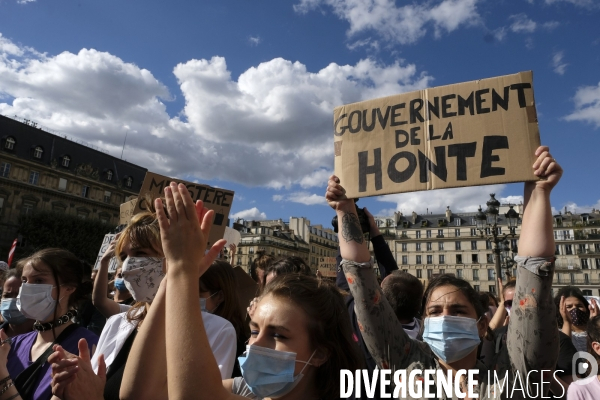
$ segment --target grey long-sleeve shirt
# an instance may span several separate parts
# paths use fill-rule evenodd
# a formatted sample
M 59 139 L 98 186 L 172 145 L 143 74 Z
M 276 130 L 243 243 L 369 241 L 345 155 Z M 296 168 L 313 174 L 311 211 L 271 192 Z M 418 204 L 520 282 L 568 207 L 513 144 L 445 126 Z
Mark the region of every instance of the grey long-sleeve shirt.
M 479 399 L 489 400 L 496 399 L 518 399 L 541 398 L 540 387 L 542 370 L 554 370 L 558 358 L 559 340 L 551 289 L 554 267 L 553 259 L 526 257 L 516 257 L 519 270 L 513 308 L 508 332 L 507 341 L 511 367 L 507 377 L 502 376 L 495 380 L 493 371 L 489 374 L 483 363 L 478 361 L 474 369 L 479 369 L 478 386 L 474 390 L 479 392 Z M 357 316 L 364 340 L 369 351 L 375 359 L 380 369 L 405 370 L 407 378 L 413 369 L 441 369 L 439 362 L 426 343 L 411 339 L 404 331 L 377 283 L 375 276 L 369 268 L 370 263 L 361 264 L 343 259 L 342 264 L 351 292 L 354 297 Z M 551 371 L 544 379 L 544 396 L 548 396 L 549 380 L 553 379 Z M 529 386 L 527 386 L 527 377 L 529 372 L 535 370 L 529 377 Z M 451 399 L 442 395 L 439 400 Z M 437 388 L 430 391 L 437 392 Z

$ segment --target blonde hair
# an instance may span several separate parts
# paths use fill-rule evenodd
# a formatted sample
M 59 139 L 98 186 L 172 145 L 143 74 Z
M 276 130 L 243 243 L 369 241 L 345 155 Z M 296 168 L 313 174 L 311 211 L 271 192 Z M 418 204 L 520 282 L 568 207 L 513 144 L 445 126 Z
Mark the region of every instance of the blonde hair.
M 154 203 L 148 195 L 139 200 L 143 202 L 148 206 L 146 210 L 138 213 L 133 216 L 122 232 L 115 246 L 115 255 L 121 268 L 123 261 L 120 256 L 124 247 L 129 243 L 132 248 L 145 248 L 152 249 L 162 256 L 163 254 L 159 225 L 156 212 L 154 207 Z M 136 302 L 127 312 L 127 318 L 130 322 L 143 321 L 147 313 L 148 309 L 145 302 Z M 164 210 L 168 217 L 166 208 Z
M 115 246 L 115 253 L 121 266 L 123 261 L 120 256 L 125 246 L 129 243 L 132 248 L 147 248 L 155 250 L 157 253 L 162 254 L 162 244 L 160 236 L 160 230 L 157 217 L 155 213 L 150 211 L 143 211 L 134 215 L 122 232 Z

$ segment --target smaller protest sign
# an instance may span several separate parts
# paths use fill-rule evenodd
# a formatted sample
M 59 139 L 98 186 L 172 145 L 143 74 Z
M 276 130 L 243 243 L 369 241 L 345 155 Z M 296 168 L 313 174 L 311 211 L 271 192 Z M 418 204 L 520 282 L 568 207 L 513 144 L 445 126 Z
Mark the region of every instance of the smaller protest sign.
M 135 207 L 137 202 L 137 198 L 132 200 L 131 200 L 124 203 L 120 205 L 120 220 L 119 225 L 121 225 L 128 224 L 132 217 L 134 213 Z
M 337 277 L 337 263 L 335 257 L 320 257 L 319 260 L 318 269 L 323 277 Z
M 94 270 L 96 270 L 100 267 L 100 263 L 103 256 L 112 241 L 116 236 L 116 234 L 106 234 L 101 245 L 96 262 L 94 266 Z M 112 273 L 116 271 L 118 263 L 117 264 L 117 260 L 114 256 L 109 263 L 109 270 L 108 272 Z
M 140 194 L 134 208 L 133 215 L 143 210 L 147 210 L 146 197 L 149 196 L 151 200 L 164 196 L 164 188 L 172 182 L 183 183 L 189 191 L 194 202 L 198 200 L 202 200 L 206 208 L 213 210 L 215 213 L 213 225 L 208 240 L 209 245 L 213 244 L 218 240 L 224 237 L 225 229 L 228 223 L 228 218 L 231 208 L 234 195 L 234 192 L 226 189 L 216 188 L 202 184 L 189 182 L 164 176 L 151 172 L 147 172 L 140 191 Z

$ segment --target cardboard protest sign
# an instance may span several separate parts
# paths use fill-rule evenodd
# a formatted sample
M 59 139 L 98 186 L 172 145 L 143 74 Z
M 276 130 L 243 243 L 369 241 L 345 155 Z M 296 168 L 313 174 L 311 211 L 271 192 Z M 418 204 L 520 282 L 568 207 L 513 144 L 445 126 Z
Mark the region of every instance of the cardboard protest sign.
M 106 234 L 101 245 L 96 262 L 94 266 L 94 270 L 97 270 L 100 266 L 100 262 L 104 254 L 108 248 L 111 242 L 116 236 L 116 234 Z M 117 268 L 118 263 L 115 257 L 112 257 L 109 263 L 109 272 L 115 272 Z
M 228 222 L 228 218 L 234 196 L 234 192 L 229 190 L 217 188 L 201 184 L 193 183 L 156 174 L 151 172 L 147 172 L 133 213 L 134 214 L 146 209 L 146 202 L 145 197 L 148 193 L 151 199 L 164 196 L 164 187 L 169 185 L 173 181 L 184 184 L 189 191 L 194 201 L 203 200 L 205 207 L 215 211 L 215 217 L 208 241 L 209 245 L 224 237 L 225 228 Z
M 233 268 L 236 282 L 237 292 L 240 304 L 240 307 L 242 311 L 242 315 L 247 315 L 247 308 L 252 300 L 259 295 L 258 290 L 258 286 L 255 282 L 240 266 Z
M 540 143 L 531 71 L 505 76 L 433 88 L 337 107 L 334 111 L 334 137 L 335 171 L 350 198 L 435 189 L 537 180 L 531 168 L 535 160 L 534 153 Z
M 137 199 L 133 199 L 133 200 L 128 201 L 120 205 L 120 220 L 119 225 L 127 224 L 132 219 L 130 218 L 134 215 L 134 211 L 137 203 Z
M 319 260 L 318 269 L 323 277 L 337 277 L 337 265 L 335 257 L 320 257 Z

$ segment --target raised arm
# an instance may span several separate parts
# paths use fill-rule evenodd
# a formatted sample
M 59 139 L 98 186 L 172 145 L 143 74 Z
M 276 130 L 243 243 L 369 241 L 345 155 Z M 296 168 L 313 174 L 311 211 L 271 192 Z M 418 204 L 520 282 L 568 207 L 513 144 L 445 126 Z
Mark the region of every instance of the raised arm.
M 198 304 L 199 294 L 198 278 L 210 265 L 210 261 L 215 259 L 225 244 L 224 239 L 216 242 L 205 257 L 205 252 L 214 212 L 203 207 L 201 200 L 194 204 L 188 191 L 184 185 L 172 183 L 164 189 L 169 219 L 164 213 L 160 199 L 156 200 L 163 248 L 168 264 L 165 311 L 165 334 L 169 339 L 166 343 L 166 356 L 168 391 L 170 400 L 197 399 L 227 399 L 235 397 L 223 387 L 220 371 L 211 350 Z
M 502 279 L 501 277 L 497 277 L 499 290 L 499 303 L 498 307 L 489 324 L 489 327 L 492 331 L 503 326 L 506 320 L 508 313 L 506 309 L 504 304 L 505 300 L 504 297 Z
M 377 282 L 370 258 L 370 254 L 366 245 L 353 201 L 345 198 L 345 192 L 336 176 L 332 176 L 329 181 L 326 196 L 328 203 L 336 212 L 338 216 L 340 237 L 340 249 L 343 260 L 342 265 L 350 290 L 355 300 L 355 309 L 365 344 L 380 368 L 405 369 L 409 361 L 419 359 L 425 350 L 426 345 L 412 340 L 405 332 L 382 292 Z
M 112 241 L 102 257 L 98 271 L 94 283 L 92 297 L 92 301 L 94 305 L 100 312 L 107 319 L 116 314 L 121 313 L 120 308 L 118 303 L 112 300 L 107 297 L 108 276 L 108 272 L 110 261 L 114 256 L 114 252 L 117 241 L 120 235 L 120 232 Z
M 558 330 L 555 317 L 556 313 L 552 295 L 552 282 L 554 270 L 554 255 L 555 249 L 550 201 L 550 193 L 562 175 L 562 169 L 551 156 L 547 147 L 542 146 L 536 150 L 537 159 L 533 166 L 535 173 L 542 180 L 525 183 L 524 204 L 524 212 L 519 247 L 517 280 L 514 301 L 508 331 L 507 346 L 512 365 L 522 378 L 531 370 L 555 370 L 559 348 Z M 529 382 L 539 381 L 540 373 L 531 376 Z M 543 391 L 547 394 L 547 383 Z

